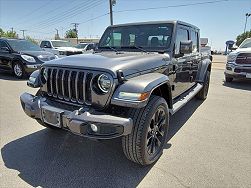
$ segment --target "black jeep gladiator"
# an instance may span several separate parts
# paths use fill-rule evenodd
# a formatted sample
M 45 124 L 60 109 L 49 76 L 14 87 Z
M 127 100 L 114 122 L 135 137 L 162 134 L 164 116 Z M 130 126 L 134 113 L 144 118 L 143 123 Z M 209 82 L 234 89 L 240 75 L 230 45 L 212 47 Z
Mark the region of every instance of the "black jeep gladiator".
M 41 68 L 31 75 L 27 83 L 30 87 L 40 88 L 35 96 L 27 93 L 22 94 L 20 98 L 23 109 L 27 115 L 35 119 L 44 127 L 63 129 L 82 136 L 93 139 L 110 139 L 122 136 L 122 145 L 124 153 L 129 160 L 146 166 L 158 160 L 162 153 L 167 139 L 169 124 L 169 116 L 175 113 L 191 99 L 195 96 L 202 100 L 206 99 L 208 92 L 211 68 L 211 62 L 209 58 L 200 54 L 199 28 L 180 21 L 158 21 L 154 22 L 137 23 L 109 26 L 105 31 L 99 43 L 98 50 L 90 54 L 77 55 L 51 61 L 43 64 Z

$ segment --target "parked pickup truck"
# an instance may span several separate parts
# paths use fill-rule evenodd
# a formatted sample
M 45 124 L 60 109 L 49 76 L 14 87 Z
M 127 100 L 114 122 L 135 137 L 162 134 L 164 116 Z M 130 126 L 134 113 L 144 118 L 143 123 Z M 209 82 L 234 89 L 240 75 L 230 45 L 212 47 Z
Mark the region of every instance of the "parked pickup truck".
M 125 156 L 132 161 L 144 165 L 148 165 L 158 160 L 161 155 L 167 141 L 169 125 L 169 117 L 177 111 L 195 96 L 199 99 L 206 100 L 208 92 L 211 68 L 211 62 L 209 58 L 203 59 L 200 52 L 199 29 L 191 24 L 179 21 L 158 21 L 154 22 L 136 23 L 110 26 L 106 29 L 99 43 L 98 50 L 91 54 L 77 55 L 51 61 L 43 64 L 39 71 L 35 71 L 30 77 L 27 84 L 34 88 L 40 88 L 35 96 L 25 93 L 20 96 L 22 108 L 28 116 L 37 120 L 41 125 L 70 131 L 75 134 L 88 138 L 101 140 L 122 137 L 122 145 Z
M 65 57 L 71 55 L 82 54 L 82 50 L 77 48 L 73 46 L 70 42 L 62 40 L 43 40 L 45 41 L 41 41 L 40 47 L 44 49 L 46 51 L 48 51 L 58 56 L 59 57 Z
M 235 79 L 241 79 L 239 78 L 246 79 L 251 79 L 251 38 L 246 38 L 236 50 L 230 53 L 229 54 L 227 57 L 227 62 L 225 72 L 225 81 L 228 82 L 232 82 L 234 78 Z

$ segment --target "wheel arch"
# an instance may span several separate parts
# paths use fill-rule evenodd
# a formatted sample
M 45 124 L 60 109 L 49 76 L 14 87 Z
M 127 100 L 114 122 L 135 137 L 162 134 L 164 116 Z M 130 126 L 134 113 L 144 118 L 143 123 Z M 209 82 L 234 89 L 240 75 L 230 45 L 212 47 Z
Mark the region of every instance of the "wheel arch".
M 111 100 L 111 104 L 119 106 L 123 106 L 135 108 L 141 108 L 145 106 L 146 106 L 151 95 L 155 95 L 163 97 L 166 101 L 169 106 L 169 108 L 172 108 L 172 99 L 171 88 L 170 84 L 169 77 L 163 74 L 159 73 L 150 73 L 142 75 L 129 79 L 122 84 L 118 86 L 113 95 Z M 120 97 L 120 93 L 135 93 L 140 94 L 147 93 L 148 95 L 147 99 L 140 101 L 135 101 L 123 99 Z

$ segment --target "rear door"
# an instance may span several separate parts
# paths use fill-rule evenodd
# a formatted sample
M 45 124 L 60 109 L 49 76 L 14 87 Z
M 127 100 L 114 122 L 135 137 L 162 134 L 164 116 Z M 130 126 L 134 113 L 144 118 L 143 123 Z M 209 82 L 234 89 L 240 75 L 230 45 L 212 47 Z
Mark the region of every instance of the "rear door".
M 199 50 L 200 49 L 199 46 L 200 43 L 199 38 L 200 38 L 199 34 L 199 30 L 192 28 L 190 30 L 190 37 L 193 43 L 193 46 L 192 51 L 193 49 L 191 56 L 191 69 L 190 76 L 192 85 L 193 84 L 195 84 L 196 77 L 198 72 L 199 63 L 201 62 L 201 54 Z
M 173 91 L 173 96 L 174 98 L 178 96 L 189 88 L 191 84 L 190 79 L 190 75 L 191 65 L 190 58 L 191 54 L 183 54 L 185 55 L 180 54 L 180 42 L 183 41 L 188 41 L 189 39 L 189 28 L 185 26 L 181 25 L 178 25 L 177 28 L 176 38 L 175 45 L 175 51 L 174 49 L 175 58 L 172 65 L 173 66 L 172 68 L 174 73 L 173 84 L 174 84 Z
M 4 41 L 0 41 L 0 67 L 2 69 L 7 70 L 11 69 L 11 63 L 13 56 L 12 58 L 12 53 L 8 51 L 4 50 L 1 49 L 3 47 L 8 47 L 6 48 L 10 49 L 6 42 Z

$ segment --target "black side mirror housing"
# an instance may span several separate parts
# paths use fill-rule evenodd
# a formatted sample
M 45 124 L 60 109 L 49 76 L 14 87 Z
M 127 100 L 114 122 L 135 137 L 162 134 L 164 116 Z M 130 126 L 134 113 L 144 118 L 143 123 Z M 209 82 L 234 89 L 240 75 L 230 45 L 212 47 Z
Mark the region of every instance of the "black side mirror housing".
M 187 40 L 189 41 L 181 41 L 180 44 L 180 50 L 179 50 L 181 55 L 182 54 L 185 55 L 183 54 L 188 54 L 192 53 L 192 46 L 193 44 L 191 40 Z

